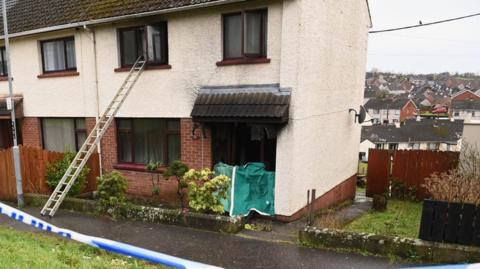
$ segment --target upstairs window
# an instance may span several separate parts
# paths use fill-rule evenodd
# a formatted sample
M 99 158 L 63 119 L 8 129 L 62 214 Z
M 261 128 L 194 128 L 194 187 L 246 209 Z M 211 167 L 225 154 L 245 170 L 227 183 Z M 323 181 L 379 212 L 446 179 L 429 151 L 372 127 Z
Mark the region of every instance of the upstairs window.
M 223 33 L 224 59 L 256 58 L 262 58 L 266 57 L 267 45 L 267 10 L 255 10 L 223 15 Z
M 74 37 L 68 37 L 66 38 L 43 41 L 41 42 L 41 46 L 43 69 L 44 73 L 52 72 L 67 71 L 76 71 L 76 65 L 75 44 Z
M 7 60 L 6 55 L 6 51 L 5 47 L 0 47 L 0 76 L 6 76 L 8 75 Z
M 157 24 L 138 27 L 119 29 L 120 53 L 121 67 L 131 67 L 139 57 L 142 56 L 146 57 L 148 65 L 163 65 L 168 64 L 168 45 L 167 22 L 162 22 Z

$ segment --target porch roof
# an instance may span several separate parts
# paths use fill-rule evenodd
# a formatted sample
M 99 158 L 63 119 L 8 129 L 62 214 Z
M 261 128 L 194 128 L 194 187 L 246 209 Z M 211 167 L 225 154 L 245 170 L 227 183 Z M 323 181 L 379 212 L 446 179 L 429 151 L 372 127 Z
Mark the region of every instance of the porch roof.
M 281 89 L 278 84 L 268 84 L 266 85 L 246 85 L 224 86 L 210 86 L 202 87 L 196 99 L 191 115 L 194 119 L 199 121 L 222 122 L 252 122 L 275 123 L 283 123 L 288 122 L 290 98 L 290 90 L 286 89 Z
M 8 97 L 8 95 L 0 95 L 0 119 L 9 119 L 11 118 L 11 114 L 10 110 L 7 109 L 7 103 L 6 101 Z M 22 107 L 23 100 L 23 96 L 19 95 L 14 95 L 13 99 L 14 101 L 16 111 L 16 117 L 20 118 L 23 117 L 23 105 Z

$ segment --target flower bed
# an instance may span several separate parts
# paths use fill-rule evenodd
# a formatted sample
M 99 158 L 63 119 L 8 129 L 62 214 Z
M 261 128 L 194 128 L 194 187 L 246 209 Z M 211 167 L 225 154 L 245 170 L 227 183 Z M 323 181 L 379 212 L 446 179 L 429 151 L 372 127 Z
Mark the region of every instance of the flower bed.
M 243 228 L 243 218 L 239 217 L 234 217 L 187 212 L 183 212 L 179 209 L 166 209 L 147 206 L 142 206 L 129 204 L 124 207 L 120 208 L 118 217 L 124 219 L 156 223 L 168 224 L 203 229 L 213 231 L 229 233 L 237 233 Z M 62 204 L 61 209 L 71 210 L 88 213 L 97 213 L 97 201 L 83 199 L 71 198 L 67 198 Z M 25 194 L 25 202 L 29 205 L 39 207 L 43 206 L 47 200 L 49 196 L 36 194 Z

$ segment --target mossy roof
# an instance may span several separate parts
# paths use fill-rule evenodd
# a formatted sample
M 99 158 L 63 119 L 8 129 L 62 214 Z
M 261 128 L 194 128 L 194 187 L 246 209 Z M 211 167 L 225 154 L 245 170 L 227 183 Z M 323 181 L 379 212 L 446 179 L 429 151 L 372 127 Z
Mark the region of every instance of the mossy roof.
M 88 21 L 141 13 L 158 11 L 190 6 L 192 7 L 207 3 L 222 2 L 221 0 L 7 0 L 7 10 L 9 29 L 9 33 L 19 33 L 44 28 Z M 0 32 L 3 36 L 3 17 L 0 21 Z

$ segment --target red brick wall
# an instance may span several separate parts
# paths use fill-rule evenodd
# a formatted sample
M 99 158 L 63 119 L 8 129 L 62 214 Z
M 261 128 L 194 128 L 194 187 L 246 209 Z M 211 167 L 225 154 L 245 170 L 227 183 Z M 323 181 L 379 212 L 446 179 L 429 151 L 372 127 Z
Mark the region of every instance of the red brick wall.
M 464 91 L 464 92 L 452 98 L 452 101 L 468 100 L 472 99 L 473 100 L 480 100 L 480 96 L 479 96 L 474 93 L 470 91 Z
M 206 168 L 212 168 L 212 151 L 211 130 L 207 128 L 205 130 L 206 138 L 203 138 L 202 127 L 197 128 L 195 132 L 195 136 L 192 136 L 192 130 L 194 126 L 193 120 L 189 118 L 185 118 L 181 120 L 181 160 L 185 163 L 191 168 L 197 169 Z
M 22 119 L 21 125 L 22 137 L 23 145 L 33 147 L 42 148 L 42 137 L 41 122 L 40 118 L 34 117 L 26 117 Z
M 114 165 L 118 163 L 117 146 L 116 121 L 113 121 L 110 126 L 107 130 L 102 138 L 101 143 L 102 166 L 105 171 L 110 171 L 113 169 Z
M 313 211 L 316 212 L 323 209 L 337 205 L 345 201 L 354 199 L 356 191 L 356 182 L 358 176 L 354 175 L 349 178 L 332 189 L 316 199 L 313 203 Z M 291 222 L 300 219 L 308 213 L 308 208 L 304 207 L 292 215 L 291 216 L 277 215 L 274 217 L 278 220 L 286 222 Z
M 195 139 L 191 136 L 193 125 L 192 119 L 180 119 L 181 127 L 180 133 L 181 139 L 181 160 L 186 163 L 189 167 L 197 169 L 205 167 L 211 168 L 212 164 L 211 151 L 211 135 L 209 130 L 206 130 L 207 138 L 202 141 L 201 136 L 201 128 L 197 129 Z M 116 169 L 126 177 L 129 183 L 128 193 L 135 196 L 142 196 L 151 197 L 153 188 L 151 174 L 146 172 L 128 170 L 120 169 Z M 107 172 L 113 170 L 118 161 L 117 156 L 117 142 L 115 121 L 107 131 L 102 139 L 102 160 L 103 170 Z M 176 193 L 177 189 L 177 184 L 174 179 L 166 180 L 160 179 L 160 200 L 164 202 L 179 204 L 178 197 Z M 93 128 L 95 124 L 95 118 L 86 118 L 87 131 L 90 132 Z M 203 155 L 202 152 L 202 142 L 203 144 Z
M 400 116 L 400 121 L 406 121 L 404 120 L 415 118 L 417 114 L 417 107 L 412 103 L 414 102 L 410 101 L 402 108 Z

